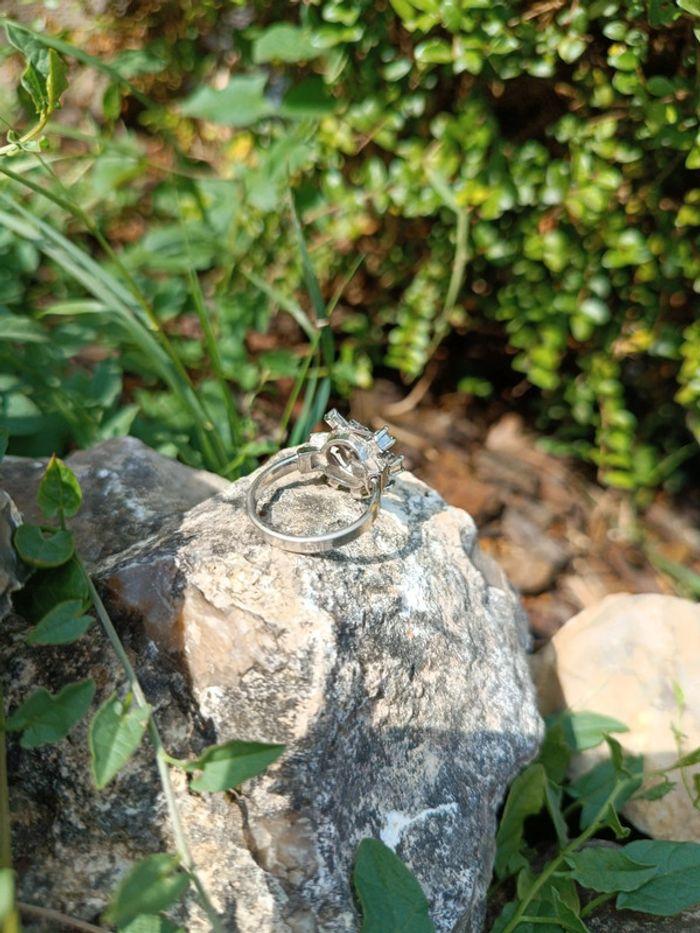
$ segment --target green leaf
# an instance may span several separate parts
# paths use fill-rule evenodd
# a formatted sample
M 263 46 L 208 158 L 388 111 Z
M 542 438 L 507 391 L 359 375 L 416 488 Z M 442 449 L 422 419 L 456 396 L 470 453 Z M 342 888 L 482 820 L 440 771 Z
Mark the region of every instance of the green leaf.
M 39 688 L 32 693 L 7 720 L 7 729 L 13 731 L 22 731 L 20 743 L 23 748 L 32 748 L 58 741 L 65 737 L 86 713 L 92 701 L 96 686 L 91 678 L 67 685 L 55 696 L 43 688 Z
M 38 115 L 47 116 L 60 105 L 60 97 L 67 86 L 65 62 L 55 49 L 47 47 L 29 31 L 20 26 L 5 24 L 5 30 L 10 44 L 20 51 L 25 59 L 26 67 L 21 79 L 22 85 L 29 95 Z
M 46 81 L 46 87 L 48 102 L 48 108 L 50 112 L 60 106 L 60 97 L 66 89 L 68 85 L 66 74 L 67 74 L 66 64 L 58 53 L 53 49 L 47 49 L 48 67 Z
M 129 922 L 124 925 L 119 926 L 119 933 L 186 933 L 185 929 L 179 926 L 164 916 L 157 914 L 141 914 Z
M 362 919 L 361 933 L 430 933 L 435 929 L 428 912 L 428 902 L 419 883 L 397 855 L 379 840 L 367 838 L 361 841 L 357 853 L 353 874 L 353 882 L 362 910 Z
M 31 318 L 25 315 L 19 315 L 8 313 L 0 313 L 0 341 L 4 340 L 12 342 L 33 343 L 46 343 L 49 338 L 47 333 Z
M 40 576 L 36 575 L 32 586 L 26 587 L 15 596 L 16 605 L 21 614 L 31 621 L 38 622 L 60 602 L 75 599 L 80 601 L 85 609 L 91 603 L 85 573 L 79 560 L 74 556 L 66 563 L 56 568 L 40 571 Z
M 277 23 L 264 30 L 254 42 L 252 51 L 254 63 L 260 64 L 272 61 L 291 63 L 311 60 L 320 54 L 320 50 L 314 45 L 312 35 L 300 27 L 286 23 Z
M 622 780 L 611 759 L 602 761 L 571 783 L 568 788 L 569 794 L 582 802 L 581 819 L 581 828 L 589 826 L 617 784 L 622 782 L 623 786 L 616 800 L 616 808 L 620 807 L 638 790 L 642 783 L 642 774 L 643 760 L 641 756 L 627 756 L 624 760 L 625 767 L 634 777 Z
M 676 782 L 664 780 L 636 794 L 634 800 L 647 800 L 652 801 L 660 799 L 667 795 L 676 786 Z
M 233 740 L 222 744 L 208 747 L 197 759 L 179 764 L 187 771 L 202 771 L 190 783 L 192 790 L 214 792 L 228 790 L 261 773 L 281 755 L 284 750 L 284 745 Z
M 689 842 L 668 842 L 653 840 L 641 840 L 629 843 L 624 848 L 625 854 L 639 863 L 656 866 L 656 874 L 645 884 L 633 891 L 620 893 L 616 902 L 617 908 L 634 910 L 658 916 L 670 916 L 700 903 L 700 844 Z
M 76 514 L 82 504 L 82 492 L 76 476 L 68 466 L 53 454 L 45 471 L 39 486 L 37 497 L 38 504 L 44 514 L 48 517 L 57 517 L 70 518 Z
M 132 698 L 129 694 L 122 702 L 115 692 L 104 702 L 95 715 L 90 725 L 88 738 L 91 758 L 91 767 L 95 786 L 99 789 L 104 788 L 116 775 L 132 756 L 140 744 L 147 726 L 151 712 L 150 707 L 135 706 L 132 702 Z
M 72 533 L 67 530 L 60 530 L 45 535 L 40 526 L 24 524 L 17 528 L 14 537 L 14 545 L 19 555 L 24 562 L 32 566 L 40 568 L 53 568 L 64 564 L 74 555 L 74 542 Z
M 601 893 L 627 892 L 635 890 L 648 881 L 656 874 L 657 867 L 632 858 L 624 849 L 605 845 L 587 847 L 567 857 L 566 861 L 570 868 L 572 877 L 582 886 Z
M 122 927 L 143 914 L 155 914 L 169 907 L 180 899 L 189 885 L 189 876 L 179 869 L 179 860 L 176 856 L 164 853 L 158 853 L 149 856 L 136 863 L 119 885 L 111 902 L 103 917 L 104 921 Z
M 72 642 L 82 636 L 94 621 L 91 616 L 82 614 L 84 602 L 78 598 L 61 602 L 54 606 L 39 622 L 30 632 L 27 637 L 27 642 L 36 645 L 57 645 Z
M 495 862 L 495 872 L 498 878 L 504 878 L 521 869 L 527 863 L 521 852 L 525 819 L 540 812 L 545 804 L 545 788 L 547 780 L 544 768 L 541 764 L 535 763 L 527 768 L 514 780 L 510 788 L 497 834 L 497 852 Z
M 700 17 L 700 0 L 676 0 L 678 6 L 683 10 L 691 14 L 692 15 Z
M 629 731 L 627 726 L 618 720 L 611 717 L 587 711 L 577 712 L 567 712 L 562 715 L 560 720 L 566 741 L 573 752 L 580 752 L 600 745 L 604 740 L 606 735 L 613 732 L 625 732 Z
M 559 784 L 564 780 L 572 754 L 570 741 L 566 739 L 566 734 L 560 715 L 554 719 L 547 720 L 547 728 L 537 761 L 543 765 L 550 781 Z
M 322 79 L 318 76 L 310 76 L 288 90 L 282 100 L 279 110 L 279 115 L 293 119 L 318 118 L 335 110 L 335 101 L 330 95 Z
M 664 768 L 664 771 L 670 771 L 689 767 L 700 764 L 700 747 L 691 752 L 682 756 L 671 764 L 668 768 Z
M 556 917 L 559 921 L 562 928 L 570 933 L 588 933 L 588 928 L 583 922 L 577 912 L 568 904 L 564 901 L 556 888 L 552 889 L 552 902 L 554 906 Z
M 271 101 L 266 98 L 264 93 L 267 77 L 264 73 L 233 76 L 224 89 L 218 90 L 207 87 L 200 88 L 182 104 L 183 115 L 207 120 L 225 125 L 244 127 L 274 113 L 276 109 Z

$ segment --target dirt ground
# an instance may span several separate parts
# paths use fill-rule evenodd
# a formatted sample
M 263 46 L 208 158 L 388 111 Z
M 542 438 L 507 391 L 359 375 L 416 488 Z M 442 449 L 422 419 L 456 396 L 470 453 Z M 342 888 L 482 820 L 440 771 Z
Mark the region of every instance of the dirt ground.
M 601 487 L 580 463 L 555 457 L 539 449 L 536 436 L 526 429 L 519 415 L 505 413 L 493 420 L 470 411 L 463 395 L 419 398 L 416 392 L 403 399 L 395 383 L 379 380 L 371 391 L 354 395 L 351 415 L 375 428 L 388 423 L 406 460 L 406 466 L 439 491 L 449 503 L 469 511 L 479 526 L 482 547 L 499 561 L 524 599 L 536 645 L 549 638 L 569 618 L 608 594 L 621 591 L 635 593 L 657 592 L 700 598 L 700 512 L 696 506 L 674 502 L 661 492 L 644 511 L 636 511 L 628 495 Z

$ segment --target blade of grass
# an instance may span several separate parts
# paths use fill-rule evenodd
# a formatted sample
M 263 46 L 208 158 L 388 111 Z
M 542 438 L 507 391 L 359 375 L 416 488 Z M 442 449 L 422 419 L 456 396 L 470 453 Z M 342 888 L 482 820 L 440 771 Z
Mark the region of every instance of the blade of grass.
M 303 364 L 298 374 L 291 392 L 287 400 L 278 431 L 281 442 L 286 437 L 289 423 L 293 409 L 303 385 L 306 380 L 312 360 L 316 357 L 318 345 L 320 338 L 320 331 L 317 331 L 310 346 Z
M 293 197 L 290 193 L 290 205 L 293 227 L 302 263 L 302 271 L 305 284 L 318 325 L 323 327 L 320 346 L 324 364 L 331 375 L 334 359 L 334 345 L 333 334 L 329 327 L 323 326 L 327 323 L 328 317 L 327 308 L 323 300 L 320 285 L 310 258 L 303 231 L 294 203 Z
M 219 353 L 218 346 L 204 300 L 199 279 L 191 265 L 188 272 L 191 294 L 200 323 L 213 370 L 217 379 L 226 410 L 232 444 L 234 448 L 238 447 L 242 440 L 242 427 L 240 417 L 235 405 L 232 393 L 223 370 L 223 364 Z
M 312 323 L 308 316 L 294 299 L 290 298 L 258 276 L 254 273 L 245 270 L 241 270 L 242 275 L 276 304 L 290 315 L 309 338 L 313 340 L 319 329 Z

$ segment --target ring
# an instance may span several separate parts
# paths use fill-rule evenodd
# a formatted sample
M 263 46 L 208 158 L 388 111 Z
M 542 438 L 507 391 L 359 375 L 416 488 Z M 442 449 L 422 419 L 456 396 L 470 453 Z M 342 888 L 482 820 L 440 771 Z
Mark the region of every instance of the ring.
M 395 442 L 386 426 L 374 432 L 353 420 L 347 420 L 335 410 L 331 410 L 323 417 L 331 430 L 323 446 L 302 445 L 293 453 L 270 463 L 261 470 L 251 485 L 247 497 L 247 513 L 252 522 L 268 542 L 283 549 L 297 553 L 312 554 L 326 552 L 357 538 L 372 525 L 379 511 L 382 494 L 402 468 L 403 457 L 388 452 Z M 259 513 L 258 496 L 262 489 L 277 480 L 294 472 L 304 475 L 319 472 L 332 487 L 350 492 L 354 497 L 366 502 L 366 508 L 359 518 L 347 526 L 321 534 L 307 535 L 293 535 L 271 525 Z

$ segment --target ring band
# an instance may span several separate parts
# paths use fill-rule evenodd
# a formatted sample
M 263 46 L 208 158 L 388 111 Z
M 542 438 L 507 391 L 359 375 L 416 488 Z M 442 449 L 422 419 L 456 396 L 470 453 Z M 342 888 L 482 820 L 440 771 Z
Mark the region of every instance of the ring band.
M 402 458 L 387 452 L 394 442 L 386 428 L 373 433 L 356 422 L 347 421 L 335 411 L 331 411 L 324 418 L 333 429 L 322 447 L 303 445 L 293 453 L 270 463 L 260 471 L 248 490 L 246 505 L 249 518 L 267 542 L 288 551 L 305 554 L 324 553 L 355 539 L 371 527 L 379 511 L 382 493 L 401 468 Z M 347 490 L 367 503 L 364 512 L 349 525 L 324 533 L 308 535 L 294 535 L 273 526 L 260 515 L 258 509 L 258 496 L 265 487 L 294 472 L 304 475 L 319 471 L 333 487 Z

